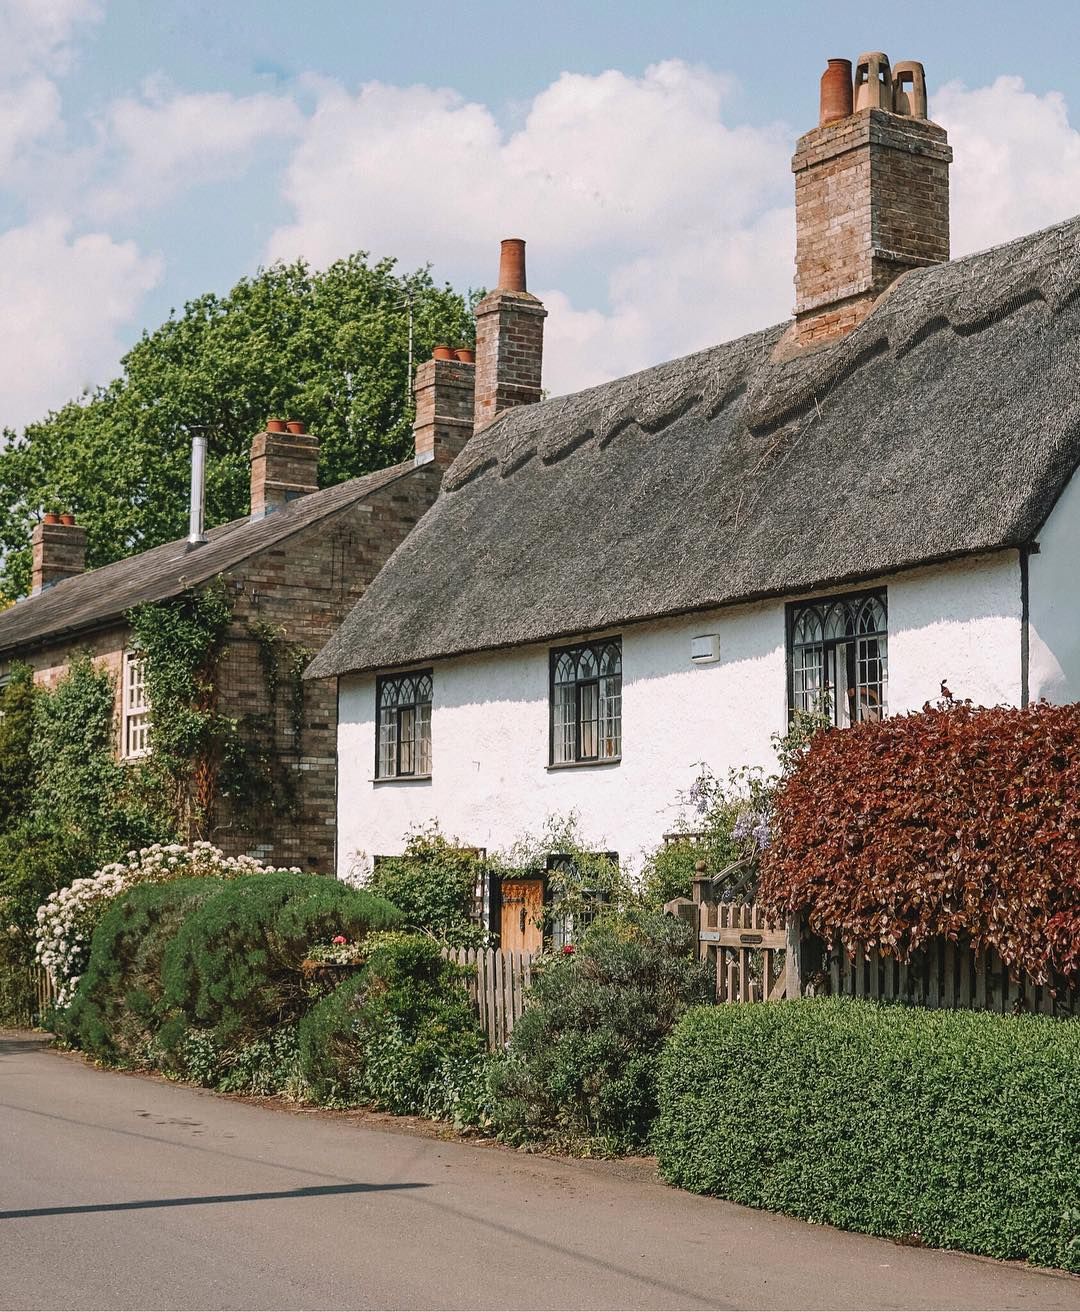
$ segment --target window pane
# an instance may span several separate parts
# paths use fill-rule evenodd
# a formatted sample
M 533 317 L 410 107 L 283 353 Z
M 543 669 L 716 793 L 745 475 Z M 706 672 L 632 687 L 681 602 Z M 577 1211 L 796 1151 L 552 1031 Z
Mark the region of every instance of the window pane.
M 600 717 L 601 736 L 600 747 L 600 757 L 607 759 L 621 756 L 621 675 L 614 675 L 601 680 Z
M 582 759 L 595 759 L 598 755 L 599 733 L 599 704 L 598 686 L 595 682 L 579 683 L 580 733 L 580 754 Z
M 573 684 L 556 684 L 554 692 L 553 721 L 553 761 L 558 764 L 574 761 L 574 711 L 575 701 Z
M 418 725 L 418 774 L 431 774 L 431 701 L 420 704 L 417 709 Z
M 400 708 L 398 713 L 399 719 L 399 772 L 404 775 L 416 773 L 415 758 L 416 711 L 415 707 L 409 706 Z
M 380 714 L 379 747 L 379 761 L 378 776 L 389 777 L 397 773 L 397 717 L 394 709 L 384 709 Z

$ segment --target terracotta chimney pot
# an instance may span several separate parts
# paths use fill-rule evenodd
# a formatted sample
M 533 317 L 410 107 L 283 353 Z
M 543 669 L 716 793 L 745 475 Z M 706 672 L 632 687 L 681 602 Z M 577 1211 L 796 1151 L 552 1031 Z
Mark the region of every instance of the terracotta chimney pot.
M 53 512 L 46 512 L 43 517 L 43 523 L 50 525 L 55 525 L 61 523 L 60 514 Z
M 298 420 L 287 420 L 286 425 L 287 431 L 292 434 L 302 434 L 306 433 L 306 426 L 304 421 Z
M 278 419 L 271 419 L 267 421 L 266 431 L 273 433 L 281 433 L 286 431 L 286 425 L 285 421 Z
M 60 515 L 60 524 L 67 526 L 75 526 L 76 519 L 73 513 L 64 513 Z
M 435 346 L 433 352 L 433 358 L 437 360 L 452 360 L 455 358 L 454 351 L 447 345 L 441 344 Z
M 830 58 L 826 69 L 821 78 L 820 87 L 820 105 L 819 126 L 850 116 L 853 112 L 852 62 L 848 59 Z
M 462 363 L 471 364 L 475 364 L 475 350 L 471 348 L 462 348 L 456 348 L 455 354 L 458 361 Z
M 518 238 L 503 239 L 501 245 L 498 290 L 517 292 L 527 291 L 525 259 L 525 240 Z

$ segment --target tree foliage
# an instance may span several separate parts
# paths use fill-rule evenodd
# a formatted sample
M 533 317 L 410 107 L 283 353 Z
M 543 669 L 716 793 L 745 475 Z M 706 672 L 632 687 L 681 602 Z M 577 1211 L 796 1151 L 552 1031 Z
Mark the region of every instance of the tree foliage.
M 34 520 L 44 510 L 73 510 L 88 530 L 88 563 L 92 568 L 183 535 L 186 525 L 190 426 L 201 426 L 208 436 L 207 515 L 211 527 L 248 512 L 250 441 L 269 416 L 303 417 L 320 439 L 320 477 L 324 486 L 394 463 L 408 453 L 412 414 L 408 360 L 410 305 L 415 360 L 427 358 L 435 342 L 465 343 L 472 339 L 471 298 L 435 284 L 426 270 L 400 275 L 390 259 L 372 263 L 361 252 L 314 273 L 303 263 L 275 265 L 241 281 L 226 295 L 202 294 L 141 339 L 123 359 L 119 377 L 0 442 L 0 593 L 25 594 L 29 583 L 29 538 Z
M 996 949 L 1008 966 L 1044 983 L 1054 971 L 1073 978 L 1080 973 L 1080 705 L 979 709 L 967 704 L 945 703 L 918 713 L 859 724 L 842 732 L 818 735 L 777 796 L 774 840 L 763 855 L 760 897 L 785 911 L 806 912 L 811 930 L 829 940 L 838 937 L 849 949 L 877 947 L 902 959 L 938 936 Z
M 30 668 L 21 664 L 14 667 L 10 681 L 0 694 L 0 833 L 5 832 L 28 812 L 33 792 L 35 773 L 31 757 L 31 747 L 34 739 L 35 705 L 37 694 Z

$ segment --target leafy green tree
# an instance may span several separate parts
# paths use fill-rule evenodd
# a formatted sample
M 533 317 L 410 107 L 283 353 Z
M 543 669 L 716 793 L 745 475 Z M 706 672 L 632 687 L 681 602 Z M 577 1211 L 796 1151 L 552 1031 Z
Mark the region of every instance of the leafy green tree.
M 302 263 L 274 265 L 240 281 L 227 295 L 203 294 L 142 338 L 122 360 L 122 376 L 28 426 L 20 436 L 8 429 L 0 446 L 0 592 L 14 597 L 28 591 L 29 538 L 34 520 L 44 510 L 74 510 L 88 530 L 88 563 L 92 568 L 183 535 L 186 525 L 190 429 L 200 427 L 208 435 L 207 518 L 212 527 L 248 512 L 250 440 L 270 416 L 303 418 L 321 440 L 320 481 L 326 486 L 393 463 L 407 455 L 413 413 L 408 372 L 410 319 L 414 360 L 426 359 L 436 342 L 466 343 L 472 339 L 472 297 L 435 285 L 427 269 L 401 275 L 390 258 L 373 263 L 359 252 L 316 273 Z

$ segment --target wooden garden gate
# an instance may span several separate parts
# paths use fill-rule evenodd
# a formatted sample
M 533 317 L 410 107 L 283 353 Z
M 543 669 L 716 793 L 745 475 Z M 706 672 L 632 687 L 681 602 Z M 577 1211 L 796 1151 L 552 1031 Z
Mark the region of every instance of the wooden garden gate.
M 709 896 L 711 880 L 700 877 L 694 881 L 693 899 L 680 898 L 666 904 L 664 910 L 687 921 L 696 932 L 699 957 L 714 964 L 717 1002 L 779 1001 L 784 998 L 801 996 L 800 926 L 751 902 L 712 901 Z

